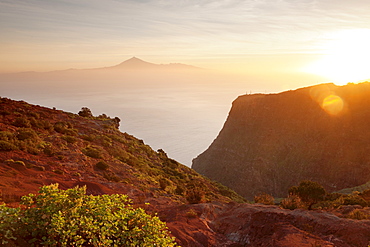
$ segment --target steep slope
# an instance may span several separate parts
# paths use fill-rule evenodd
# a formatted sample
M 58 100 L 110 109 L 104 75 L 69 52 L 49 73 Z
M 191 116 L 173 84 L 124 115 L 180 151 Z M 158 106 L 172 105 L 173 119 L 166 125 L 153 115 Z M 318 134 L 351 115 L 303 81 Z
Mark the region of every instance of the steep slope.
M 280 197 L 285 196 L 289 187 L 305 179 L 313 180 L 322 184 L 327 190 L 332 191 L 363 184 L 370 180 L 370 158 L 368 154 L 370 150 L 370 83 L 352 84 L 340 87 L 333 84 L 326 84 L 275 94 L 261 94 L 241 96 L 234 101 L 226 123 L 216 139 L 206 151 L 193 160 L 193 168 L 200 173 L 228 186 L 247 198 L 251 198 L 258 193 L 266 192 Z
M 111 118 L 103 114 L 98 117 L 92 116 L 87 107 L 79 115 L 32 105 L 22 101 L 14 101 L 0 97 L 0 190 L 3 200 L 7 202 L 19 200 L 20 196 L 29 193 L 35 193 L 42 184 L 59 183 L 62 189 L 78 185 L 87 185 L 87 191 L 92 194 L 115 193 L 141 194 L 144 198 L 149 195 L 154 196 L 164 195 L 174 201 L 183 202 L 194 200 L 201 202 L 218 199 L 228 201 L 233 200 L 226 196 L 233 196 L 241 201 L 241 197 L 224 187 L 208 180 L 189 168 L 169 158 L 163 150 L 154 151 L 142 141 L 126 133 L 121 133 L 118 129 L 120 120 L 116 118 Z

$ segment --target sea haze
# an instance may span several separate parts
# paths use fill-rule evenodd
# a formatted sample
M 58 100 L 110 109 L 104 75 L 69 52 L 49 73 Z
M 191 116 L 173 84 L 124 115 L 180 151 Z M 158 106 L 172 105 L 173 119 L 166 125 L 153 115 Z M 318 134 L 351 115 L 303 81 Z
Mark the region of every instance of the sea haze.
M 233 100 L 238 96 L 247 92 L 263 91 L 265 87 L 262 83 L 248 82 L 234 79 L 209 71 L 177 64 L 166 65 L 152 65 L 138 59 L 131 59 L 120 65 L 102 69 L 80 70 L 71 70 L 42 73 L 35 73 L 31 72 L 14 74 L 0 75 L 0 96 L 44 106 L 53 107 L 66 111 L 76 113 L 83 107 L 89 107 L 96 116 L 104 113 L 112 117 L 118 116 L 121 120 L 120 130 L 141 139 L 155 150 L 162 149 L 172 158 L 190 167 L 192 160 L 207 148 L 216 137 L 226 119 Z

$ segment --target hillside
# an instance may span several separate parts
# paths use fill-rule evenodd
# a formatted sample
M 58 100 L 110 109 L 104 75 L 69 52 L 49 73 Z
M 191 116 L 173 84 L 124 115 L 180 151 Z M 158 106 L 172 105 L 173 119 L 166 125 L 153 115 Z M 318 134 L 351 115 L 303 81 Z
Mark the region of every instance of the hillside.
M 123 193 L 128 195 L 133 201 L 134 207 L 142 207 L 151 215 L 157 214 L 166 224 L 179 245 L 192 247 L 211 246 L 221 247 L 230 246 L 279 246 L 284 247 L 303 246 L 335 246 L 339 247 L 364 246 L 370 241 L 370 220 L 345 219 L 352 211 L 359 210 L 359 206 L 347 206 L 332 212 L 282 209 L 274 205 L 238 203 L 245 201 L 233 191 L 200 175 L 193 170 L 167 157 L 163 150 L 154 151 L 141 140 L 118 130 L 120 120 L 103 115 L 96 117 L 92 116 L 88 108 L 84 108 L 77 114 L 69 113 L 58 110 L 32 105 L 22 101 L 15 101 L 5 98 L 0 98 L 0 182 L 1 202 L 16 207 L 21 196 L 37 192 L 39 187 L 55 183 L 63 190 L 77 185 L 86 186 L 88 194 L 94 195 Z M 370 215 L 368 208 L 360 208 L 362 214 Z M 2 237 L 0 230 L 0 242 Z
M 86 184 L 88 192 L 92 194 L 113 193 L 132 193 L 137 190 L 152 196 L 164 195 L 180 202 L 186 202 L 186 196 L 193 192 L 203 193 L 200 201 L 220 200 L 227 201 L 232 200 L 220 193 L 227 193 L 240 200 L 239 196 L 218 184 L 216 184 L 201 176 L 191 169 L 169 158 L 163 150 L 154 151 L 142 141 L 126 133 L 122 133 L 118 130 L 120 119 L 116 118 L 111 118 L 103 114 L 97 117 L 92 116 L 87 107 L 80 115 L 32 105 L 22 101 L 14 101 L 4 98 L 0 98 L 0 157 L 1 167 L 0 176 L 2 177 L 0 187 L 3 198 L 9 201 L 30 192 L 35 193 L 42 184 L 58 183 L 63 188 Z
M 275 94 L 265 94 L 245 95 L 241 96 L 234 101 L 227 120 L 218 136 L 206 151 L 193 160 L 193 168 L 200 173 L 228 186 L 247 198 L 252 198 L 256 194 L 264 192 L 279 197 L 285 196 L 288 188 L 302 180 L 306 179 L 319 182 L 329 191 L 335 191 L 364 184 L 370 180 L 370 159 L 369 155 L 370 147 L 370 82 L 360 84 L 349 84 L 345 86 L 336 86 L 332 84 L 326 84 Z

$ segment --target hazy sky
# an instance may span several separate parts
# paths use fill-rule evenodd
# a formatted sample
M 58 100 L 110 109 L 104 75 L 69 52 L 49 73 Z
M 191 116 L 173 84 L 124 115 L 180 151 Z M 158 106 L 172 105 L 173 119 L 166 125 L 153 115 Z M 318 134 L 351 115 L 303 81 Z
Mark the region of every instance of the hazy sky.
M 250 65 L 253 58 L 250 54 L 268 56 L 273 55 L 282 57 L 288 54 L 298 54 L 306 62 L 317 58 L 312 54 L 325 54 L 332 53 L 328 61 L 338 55 L 338 51 L 357 45 L 348 36 L 369 41 L 370 15 L 370 1 L 364 0 L 341 1 L 335 0 L 250 0 L 246 1 L 228 0 L 215 1 L 209 0 L 199 1 L 189 0 L 33 0 L 0 0 L 0 72 L 24 70 L 42 70 L 76 68 L 87 68 L 113 65 L 134 56 L 157 63 L 181 62 L 203 67 L 238 66 L 242 69 Z M 337 47 L 337 51 L 329 50 L 333 47 Z M 289 64 L 294 64 L 290 56 Z M 363 55 L 368 53 L 356 50 Z

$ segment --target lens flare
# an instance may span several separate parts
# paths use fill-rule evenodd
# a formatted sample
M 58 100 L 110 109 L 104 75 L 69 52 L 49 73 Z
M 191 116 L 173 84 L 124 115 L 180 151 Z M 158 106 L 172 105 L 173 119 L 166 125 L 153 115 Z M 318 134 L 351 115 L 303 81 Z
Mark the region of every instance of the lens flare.
M 331 115 L 337 115 L 343 112 L 344 108 L 344 103 L 343 99 L 332 91 L 330 89 L 327 85 L 323 85 L 315 87 L 314 87 L 310 89 L 310 94 L 311 98 L 317 102 L 324 111 Z
M 342 98 L 336 95 L 331 95 L 327 96 L 323 101 L 321 106 L 325 111 L 331 115 L 337 115 L 342 112 L 344 104 Z

